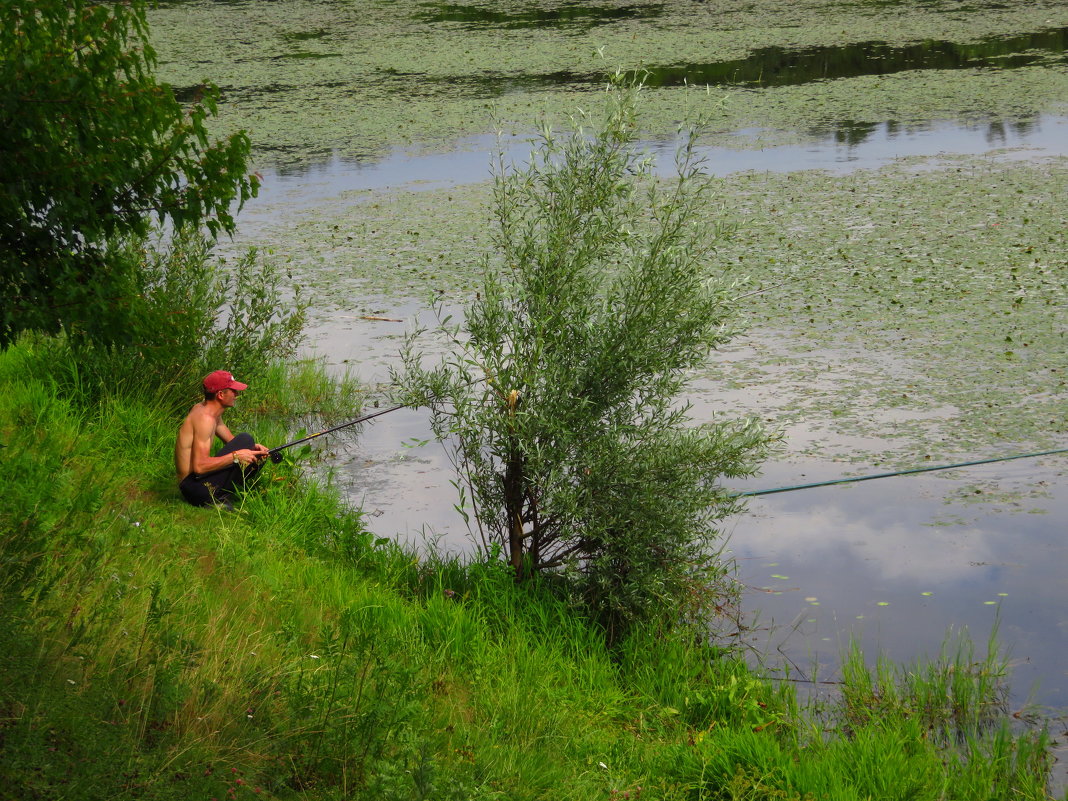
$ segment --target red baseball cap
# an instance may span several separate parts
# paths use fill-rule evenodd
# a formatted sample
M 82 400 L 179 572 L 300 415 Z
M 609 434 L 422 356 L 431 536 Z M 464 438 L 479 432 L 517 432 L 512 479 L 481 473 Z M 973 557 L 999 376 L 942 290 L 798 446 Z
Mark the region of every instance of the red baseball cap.
M 217 370 L 204 378 L 203 385 L 205 391 L 214 393 L 226 389 L 232 389 L 238 391 L 242 391 L 247 389 L 247 385 L 243 383 L 236 381 L 230 372 L 223 370 Z

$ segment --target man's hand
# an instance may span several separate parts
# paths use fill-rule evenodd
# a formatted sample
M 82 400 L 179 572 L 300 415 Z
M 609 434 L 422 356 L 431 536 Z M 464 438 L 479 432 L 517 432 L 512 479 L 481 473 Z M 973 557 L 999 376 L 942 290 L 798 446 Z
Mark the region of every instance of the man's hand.
M 269 450 L 263 445 L 257 443 L 254 448 L 237 450 L 233 452 L 233 457 L 240 461 L 243 466 L 248 466 L 258 461 L 265 459 L 269 455 Z

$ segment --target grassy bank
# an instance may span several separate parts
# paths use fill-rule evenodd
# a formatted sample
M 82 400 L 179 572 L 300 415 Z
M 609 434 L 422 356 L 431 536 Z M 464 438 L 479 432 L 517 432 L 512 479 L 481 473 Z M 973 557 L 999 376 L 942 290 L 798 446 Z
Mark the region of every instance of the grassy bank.
M 0 468 L 5 488 L 0 497 L 2 619 L 0 629 L 0 796 L 27 799 L 176 798 L 561 799 L 1044 798 L 1047 756 L 1045 735 L 1012 733 L 1001 716 L 998 657 L 976 658 L 964 642 L 938 662 L 905 671 L 886 664 L 872 674 L 854 654 L 838 701 L 822 709 L 801 709 L 788 685 L 777 688 L 755 676 L 730 652 L 682 635 L 638 634 L 609 654 L 597 632 L 541 586 L 516 586 L 500 566 L 423 560 L 367 533 L 357 510 L 345 509 L 328 487 L 312 483 L 292 464 L 273 466 L 233 514 L 186 507 L 174 490 L 169 460 L 176 420 L 149 390 L 82 407 L 54 376 L 71 373 L 50 346 L 16 346 L 0 355 Z M 328 402 L 313 369 L 273 370 L 247 393 L 229 423 L 235 431 L 251 428 L 263 442 L 282 439 L 287 413 Z

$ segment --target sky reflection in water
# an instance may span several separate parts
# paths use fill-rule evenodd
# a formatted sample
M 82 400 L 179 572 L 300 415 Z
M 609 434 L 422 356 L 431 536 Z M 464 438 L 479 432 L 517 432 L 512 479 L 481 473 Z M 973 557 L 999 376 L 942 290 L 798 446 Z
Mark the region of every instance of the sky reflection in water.
M 831 130 L 810 132 L 811 142 L 799 145 L 784 145 L 742 150 L 726 147 L 706 147 L 699 150 L 707 160 L 707 172 L 720 176 L 743 171 L 784 171 L 820 169 L 843 173 L 859 169 L 874 169 L 906 157 L 934 157 L 944 154 L 978 155 L 996 149 L 1026 149 L 1019 157 L 1033 158 L 1068 154 L 1068 117 L 1045 115 L 1032 121 L 1009 123 L 994 120 L 969 124 L 946 122 L 902 127 L 891 122 L 872 124 L 842 124 Z M 491 156 L 496 150 L 496 139 L 490 135 L 460 140 L 448 152 L 422 153 L 413 148 L 396 148 L 384 157 L 362 162 L 335 159 L 327 163 L 284 172 L 265 170 L 260 197 L 248 204 L 242 214 L 242 228 L 263 206 L 285 203 L 289 209 L 312 207 L 348 191 L 394 189 L 431 189 L 486 180 L 490 176 Z M 658 168 L 666 172 L 672 168 L 675 142 L 649 142 L 644 145 L 657 159 Z M 514 135 L 503 142 L 507 162 L 521 162 L 531 150 L 528 138 Z M 755 129 L 736 132 L 739 140 L 759 141 L 762 131 Z
M 1068 705 L 1065 645 L 1068 629 L 1063 572 L 1068 550 L 1063 534 L 1068 528 L 1068 494 L 1064 490 L 1066 456 L 1058 456 L 972 467 L 934 475 L 908 476 L 752 498 L 748 513 L 730 522 L 731 548 L 740 565 L 740 578 L 751 588 L 750 606 L 759 607 L 763 623 L 756 635 L 757 643 L 779 646 L 806 676 L 819 664 L 822 673 L 832 673 L 851 636 L 859 637 L 869 655 L 880 648 L 900 663 L 936 654 L 949 628 L 967 627 L 980 653 L 994 625 L 999 620 L 999 642 L 1013 659 L 1013 700 L 1023 702 L 1036 682 L 1035 699 L 1054 708 Z M 764 476 L 749 483 L 762 489 L 874 471 L 795 464 L 769 465 Z M 1040 480 L 1048 483 L 1049 495 L 1012 500 L 1002 496 L 1015 490 L 1023 492 Z

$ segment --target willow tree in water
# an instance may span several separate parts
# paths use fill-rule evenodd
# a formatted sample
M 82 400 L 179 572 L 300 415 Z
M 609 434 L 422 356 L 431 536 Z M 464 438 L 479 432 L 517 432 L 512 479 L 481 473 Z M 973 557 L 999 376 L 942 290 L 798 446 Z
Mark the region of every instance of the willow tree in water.
M 520 580 L 545 572 L 566 576 L 574 595 L 604 624 L 611 640 L 643 617 L 676 618 L 688 598 L 705 596 L 723 570 L 710 558 L 718 538 L 716 523 L 736 505 L 719 480 L 751 474 L 766 452 L 767 437 L 755 420 L 695 422 L 690 419 L 684 392 L 689 374 L 734 333 L 729 321 L 736 289 L 718 275 L 714 246 L 719 231 L 707 218 L 713 185 L 701 171 L 690 134 L 676 156 L 677 175 L 658 180 L 636 146 L 635 108 L 640 88 L 617 78 L 612 82 L 603 119 L 588 131 L 578 119 L 573 134 L 560 138 L 543 129 L 527 167 L 508 169 L 500 157 L 494 181 L 494 245 L 485 257 L 483 286 L 458 326 L 441 326 L 454 343 L 453 354 L 428 370 L 412 339 L 406 352 L 406 385 L 413 393 L 441 399 L 431 411 L 435 434 L 449 443 L 464 495 L 469 491 L 475 526 L 488 553 L 505 557 Z

